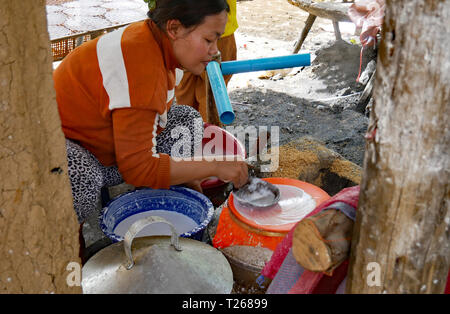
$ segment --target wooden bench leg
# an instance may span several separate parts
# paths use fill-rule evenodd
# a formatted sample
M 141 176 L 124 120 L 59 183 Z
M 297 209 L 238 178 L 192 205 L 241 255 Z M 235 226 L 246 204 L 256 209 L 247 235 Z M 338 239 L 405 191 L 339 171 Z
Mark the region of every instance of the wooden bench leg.
M 336 40 L 342 40 L 341 33 L 339 27 L 339 23 L 340 22 L 332 20 L 334 21 L 331 22 L 333 22 L 333 26 L 336 38 Z
M 316 18 L 316 16 L 312 14 L 309 14 L 304 27 L 302 31 L 301 35 L 294 48 L 293 53 L 294 54 L 298 53 L 298 52 L 301 48 L 302 45 L 314 23 Z

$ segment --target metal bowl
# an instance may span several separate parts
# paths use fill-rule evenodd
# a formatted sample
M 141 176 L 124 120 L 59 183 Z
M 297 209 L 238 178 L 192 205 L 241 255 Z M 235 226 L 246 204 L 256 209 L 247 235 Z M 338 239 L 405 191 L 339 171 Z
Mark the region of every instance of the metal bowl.
M 272 206 L 278 203 L 280 199 L 280 190 L 274 185 L 264 180 L 254 177 L 250 177 L 249 182 L 240 188 L 232 192 L 234 197 L 237 201 L 243 205 L 250 206 L 256 208 L 264 208 Z

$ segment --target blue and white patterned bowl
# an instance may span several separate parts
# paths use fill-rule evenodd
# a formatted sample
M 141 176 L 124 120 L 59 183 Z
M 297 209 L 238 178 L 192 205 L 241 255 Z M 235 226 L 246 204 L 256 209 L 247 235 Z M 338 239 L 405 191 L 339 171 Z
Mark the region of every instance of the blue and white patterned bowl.
M 185 215 L 195 221 L 199 225 L 192 230 L 184 233 L 179 236 L 183 237 L 201 240 L 203 232 L 211 220 L 214 212 L 214 206 L 208 198 L 199 192 L 184 187 L 173 186 L 169 190 L 144 188 L 126 193 L 119 196 L 108 203 L 100 220 L 100 228 L 107 237 L 116 242 L 122 241 L 123 237 L 114 232 L 115 228 L 124 220 L 130 216 L 149 211 L 161 210 L 172 211 Z

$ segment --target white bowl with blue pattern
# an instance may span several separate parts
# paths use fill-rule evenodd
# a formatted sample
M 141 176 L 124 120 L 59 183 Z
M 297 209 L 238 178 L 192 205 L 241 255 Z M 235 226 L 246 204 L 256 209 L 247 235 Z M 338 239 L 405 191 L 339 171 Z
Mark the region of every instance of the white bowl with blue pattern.
M 214 210 L 214 206 L 208 198 L 199 192 L 187 188 L 174 186 L 169 189 L 154 189 L 144 188 L 123 194 L 110 201 L 104 209 L 100 222 L 101 229 L 106 236 L 115 242 L 123 241 L 123 235 L 117 232 L 116 228 L 122 222 L 134 215 L 142 217 L 142 215 L 154 216 L 154 213 L 168 211 L 184 215 L 196 222 L 195 228 L 179 235 L 182 237 L 195 239 L 201 241 L 203 233 L 213 216 Z

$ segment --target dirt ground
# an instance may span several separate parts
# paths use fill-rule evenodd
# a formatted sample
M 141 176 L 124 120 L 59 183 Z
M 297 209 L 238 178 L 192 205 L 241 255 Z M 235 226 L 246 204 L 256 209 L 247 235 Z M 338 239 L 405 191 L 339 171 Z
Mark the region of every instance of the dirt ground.
M 353 110 L 365 86 L 356 82 L 359 68 L 360 46 L 350 43 L 350 39 L 358 40 L 351 23 L 340 23 L 343 41 L 336 42 L 331 20 L 317 18 L 299 53 L 310 53 L 313 61 L 310 67 L 289 69 L 268 79 L 260 79 L 264 72 L 243 73 L 234 75 L 228 86 L 230 99 L 236 114 L 236 119 L 232 126 L 276 126 L 280 128 L 280 144 L 284 144 L 302 136 L 311 136 L 352 162 L 362 166 L 364 154 L 364 136 L 367 126 L 367 118 Z M 291 54 L 296 41 L 302 30 L 308 14 L 285 0 L 238 0 L 237 9 L 239 28 L 235 34 L 238 47 L 238 60 L 250 59 Z M 365 51 L 362 66 L 363 71 L 368 62 L 377 56 L 374 51 Z M 47 0 L 47 4 L 61 4 L 69 0 Z
M 362 167 L 364 155 L 364 134 L 367 128 L 367 117 L 353 110 L 365 85 L 355 82 L 359 72 L 360 45 L 350 43 L 351 38 L 359 43 L 359 38 L 355 34 L 354 26 L 350 23 L 340 23 L 343 41 L 336 42 L 331 20 L 317 18 L 299 53 L 311 53 L 312 61 L 311 67 L 288 69 L 289 75 L 276 75 L 269 79 L 258 78 L 265 72 L 240 74 L 234 75 L 228 87 L 231 101 L 236 114 L 235 125 L 280 126 L 280 144 L 284 144 L 303 136 L 313 137 L 352 162 Z M 236 34 L 238 46 L 238 59 L 248 59 L 291 54 L 294 46 L 303 28 L 308 14 L 284 0 L 265 1 L 261 0 L 237 1 L 238 21 L 240 26 Z M 368 62 L 376 57 L 376 51 L 370 50 L 363 53 L 362 71 Z
M 368 119 L 362 114 L 354 110 L 364 86 L 356 82 L 359 68 L 360 45 L 350 43 L 350 39 L 358 41 L 353 25 L 349 23 L 340 24 L 343 41 L 336 42 L 331 20 L 317 18 L 299 53 L 311 53 L 312 63 L 309 67 L 289 69 L 280 74 L 264 79 L 259 78 L 266 72 L 235 74 L 228 85 L 229 96 L 237 118 L 231 126 L 268 126 L 278 126 L 280 131 L 280 146 L 302 137 L 309 136 L 359 166 L 363 164 L 365 144 L 364 135 L 367 129 Z M 239 28 L 235 34 L 237 43 L 239 60 L 286 55 L 291 54 L 296 41 L 302 31 L 308 14 L 284 0 L 238 0 L 237 5 Z M 97 217 L 92 222 L 85 224 L 83 231 L 87 245 L 96 241 L 102 234 L 95 225 Z M 364 51 L 362 67 L 363 71 L 368 62 L 376 57 L 376 51 Z M 65 0 L 48 0 L 46 4 L 56 4 L 69 1 Z

